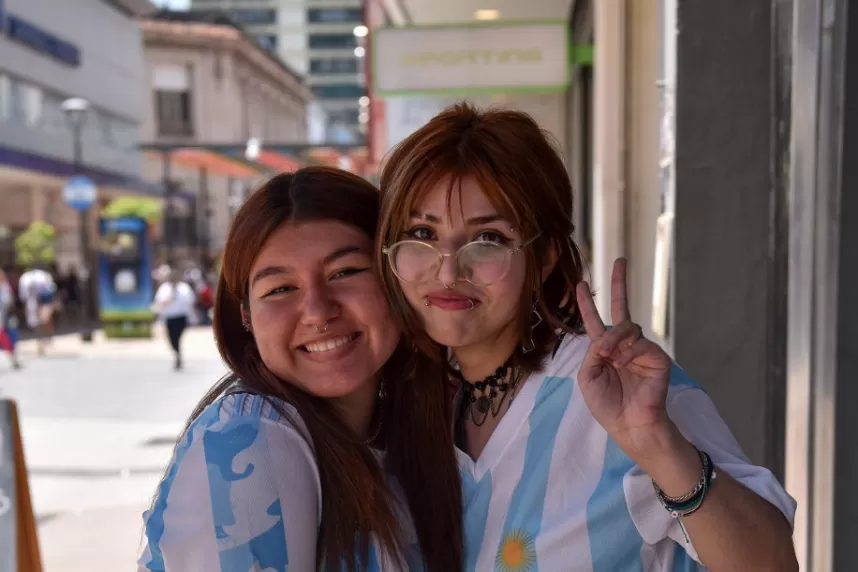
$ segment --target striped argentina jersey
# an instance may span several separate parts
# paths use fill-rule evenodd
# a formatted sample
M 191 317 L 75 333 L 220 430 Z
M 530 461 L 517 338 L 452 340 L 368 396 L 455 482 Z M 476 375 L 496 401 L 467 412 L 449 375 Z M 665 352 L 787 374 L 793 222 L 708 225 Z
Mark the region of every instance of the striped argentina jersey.
M 290 418 L 285 418 L 261 396 L 235 392 L 219 399 L 195 419 L 177 447 L 166 474 L 158 488 L 152 508 L 144 514 L 145 548 L 138 562 L 138 572 L 308 572 L 316 570 L 317 538 L 321 516 L 322 492 L 313 448 L 304 437 L 303 424 L 294 408 L 281 402 Z M 395 572 L 399 568 L 373 543 L 366 572 Z M 420 564 L 410 562 L 420 556 L 409 517 L 401 514 L 400 519 L 410 542 L 408 570 L 420 570 Z M 402 493 L 392 482 L 394 492 Z
M 591 415 L 575 379 L 589 343 L 587 336 L 567 336 L 546 368 L 526 379 L 477 461 L 457 449 L 462 478 L 465 513 L 467 572 L 669 572 L 703 570 L 677 523 L 658 501 L 649 478 L 623 453 Z M 673 365 L 666 407 L 672 420 L 690 441 L 709 454 L 717 466 L 780 509 L 792 523 L 796 504 L 768 470 L 750 464 L 708 397 L 682 369 Z

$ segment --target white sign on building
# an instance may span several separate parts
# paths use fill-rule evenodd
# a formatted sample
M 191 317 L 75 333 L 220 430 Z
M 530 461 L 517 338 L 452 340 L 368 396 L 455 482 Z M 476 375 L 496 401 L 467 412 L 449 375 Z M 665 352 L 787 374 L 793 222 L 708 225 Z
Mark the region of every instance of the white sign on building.
M 382 28 L 375 32 L 372 45 L 374 92 L 378 96 L 452 93 L 508 93 L 524 91 L 562 91 L 568 86 L 570 71 L 568 22 L 549 22 L 478 26 Z

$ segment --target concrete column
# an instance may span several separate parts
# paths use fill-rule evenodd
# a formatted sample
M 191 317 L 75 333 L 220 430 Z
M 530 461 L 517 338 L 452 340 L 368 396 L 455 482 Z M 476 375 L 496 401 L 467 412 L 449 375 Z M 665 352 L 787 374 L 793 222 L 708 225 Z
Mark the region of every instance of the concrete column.
M 47 204 L 47 198 L 44 190 L 39 184 L 32 184 L 29 189 L 30 197 L 30 207 L 31 211 L 30 216 L 30 221 L 45 221 L 45 212 Z
M 626 0 L 599 0 L 594 3 L 594 24 L 596 48 L 594 58 L 595 79 L 594 96 L 594 176 L 592 280 L 596 293 L 597 307 L 606 320 L 610 319 L 610 284 L 613 261 L 626 253 L 625 243 L 626 157 L 625 149 L 626 105 Z
M 676 24 L 675 157 L 673 276 L 670 311 L 670 343 L 676 360 L 701 382 L 752 461 L 782 473 L 784 389 L 783 364 L 774 349 L 784 345 L 784 332 L 773 329 L 784 286 L 778 279 L 774 262 L 781 239 L 774 231 L 773 216 L 784 199 L 773 178 L 775 138 L 772 100 L 774 51 L 772 2 L 686 0 L 673 3 Z

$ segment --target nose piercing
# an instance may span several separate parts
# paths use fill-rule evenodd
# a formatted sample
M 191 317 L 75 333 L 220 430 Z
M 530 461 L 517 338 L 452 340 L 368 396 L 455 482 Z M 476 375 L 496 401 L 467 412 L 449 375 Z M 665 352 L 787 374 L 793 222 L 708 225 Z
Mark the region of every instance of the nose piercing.
M 327 332 L 328 328 L 328 322 L 327 320 L 321 328 L 317 325 L 315 326 L 317 333 L 322 333 Z
M 473 310 L 475 307 L 475 303 L 473 299 L 469 299 L 470 306 L 470 310 Z
M 444 284 L 444 288 L 448 290 L 451 289 L 451 286 L 445 283 Z
M 428 298 L 427 298 L 424 303 L 425 306 L 427 307 L 431 306 L 431 304 Z

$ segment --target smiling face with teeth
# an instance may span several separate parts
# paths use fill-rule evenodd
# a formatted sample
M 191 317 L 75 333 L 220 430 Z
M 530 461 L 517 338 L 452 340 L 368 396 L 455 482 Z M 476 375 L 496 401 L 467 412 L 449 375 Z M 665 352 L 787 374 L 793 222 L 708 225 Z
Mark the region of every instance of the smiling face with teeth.
M 357 228 L 335 221 L 310 221 L 285 224 L 271 235 L 255 261 L 251 270 L 247 311 L 257 347 L 264 364 L 280 378 L 320 397 L 362 402 L 374 403 L 379 371 L 395 350 L 400 335 L 372 265 L 373 241 Z

